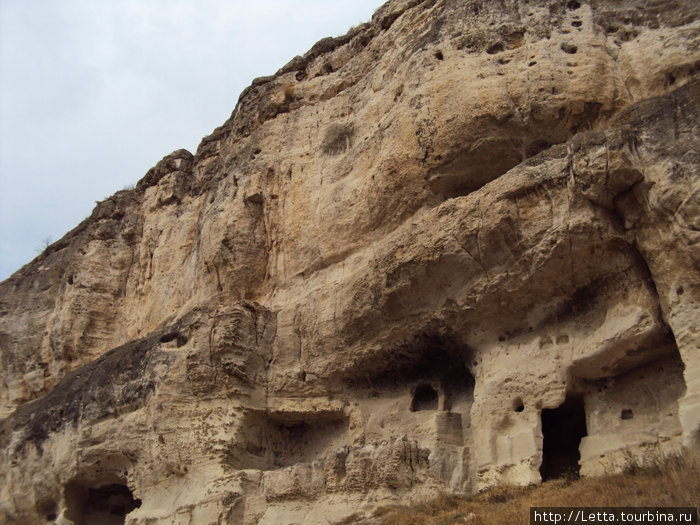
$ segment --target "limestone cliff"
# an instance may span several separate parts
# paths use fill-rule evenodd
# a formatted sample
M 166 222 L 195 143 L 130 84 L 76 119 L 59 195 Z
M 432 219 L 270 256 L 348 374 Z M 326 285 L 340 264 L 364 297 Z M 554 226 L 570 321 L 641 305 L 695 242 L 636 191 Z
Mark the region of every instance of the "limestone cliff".
M 270 77 L 257 79 L 242 94 L 230 118 L 202 142 L 194 155 L 182 149 L 163 158 L 135 187 L 100 202 L 90 217 L 0 286 L 0 520 L 9 523 L 325 523 L 393 501 L 409 502 L 444 490 L 463 494 L 502 482 L 531 483 L 575 469 L 588 476 L 619 465 L 626 455 L 700 445 L 700 184 L 698 162 L 700 3 L 689 0 L 501 0 L 390 0 L 365 24 L 338 38 L 325 39 Z

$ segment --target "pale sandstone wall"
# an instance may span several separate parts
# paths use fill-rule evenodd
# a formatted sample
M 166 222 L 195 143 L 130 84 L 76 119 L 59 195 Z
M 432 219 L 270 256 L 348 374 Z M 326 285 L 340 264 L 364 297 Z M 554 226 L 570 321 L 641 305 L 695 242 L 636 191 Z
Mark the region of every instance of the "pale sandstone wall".
M 0 440 L 2 444 L 0 514 L 7 522 L 78 522 L 96 509 L 94 489 L 113 484 L 125 486 L 142 502 L 127 518 L 133 523 L 322 523 L 394 501 L 413 501 L 442 490 L 465 493 L 503 482 L 536 483 L 548 455 L 543 416 L 578 398 L 587 426 L 580 445 L 582 474 L 591 475 L 620 465 L 626 457 L 698 445 L 700 417 L 697 122 L 698 7 L 695 2 L 472 2 L 404 0 L 386 3 L 371 22 L 338 39 L 323 41 L 271 77 L 257 80 L 243 93 L 230 119 L 202 142 L 195 156 L 181 149 L 164 158 L 132 191 L 119 192 L 97 206 L 91 217 L 0 286 Z

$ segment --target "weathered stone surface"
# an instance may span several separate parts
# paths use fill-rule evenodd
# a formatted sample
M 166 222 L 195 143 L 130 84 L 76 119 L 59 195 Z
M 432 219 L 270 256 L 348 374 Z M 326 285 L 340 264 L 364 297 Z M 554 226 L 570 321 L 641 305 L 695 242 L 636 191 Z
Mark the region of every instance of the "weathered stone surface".
M 588 476 L 619 465 L 628 455 L 700 445 L 700 312 L 698 130 L 700 6 L 695 2 L 478 2 L 391 0 L 368 22 L 342 37 L 322 41 L 270 77 L 255 80 L 242 95 L 230 119 L 202 141 L 195 155 L 180 149 L 164 158 L 131 190 L 119 192 L 98 205 L 88 219 L 0 286 L 0 517 L 8 523 L 78 523 L 128 513 L 127 523 L 324 523 L 389 502 L 407 502 L 443 491 L 466 493 L 503 482 L 527 484 L 575 467 Z

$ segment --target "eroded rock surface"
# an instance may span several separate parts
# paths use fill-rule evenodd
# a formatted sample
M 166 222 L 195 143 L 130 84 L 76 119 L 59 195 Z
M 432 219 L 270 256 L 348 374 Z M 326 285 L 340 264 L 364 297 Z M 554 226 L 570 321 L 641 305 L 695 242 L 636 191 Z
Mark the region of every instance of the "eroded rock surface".
M 630 455 L 700 446 L 700 415 L 700 212 L 698 160 L 700 6 L 696 2 L 584 1 L 479 2 L 391 0 L 370 21 L 340 38 L 326 39 L 270 77 L 255 80 L 242 95 L 229 120 L 203 140 L 195 156 L 182 149 L 163 158 L 131 191 L 121 191 L 98 205 L 90 218 L 0 285 L 0 519 L 10 523 L 91 523 L 113 519 L 130 523 L 327 523 L 395 501 L 409 502 L 443 491 L 467 493 L 503 482 L 525 484 L 575 470 L 589 476 L 618 466 Z

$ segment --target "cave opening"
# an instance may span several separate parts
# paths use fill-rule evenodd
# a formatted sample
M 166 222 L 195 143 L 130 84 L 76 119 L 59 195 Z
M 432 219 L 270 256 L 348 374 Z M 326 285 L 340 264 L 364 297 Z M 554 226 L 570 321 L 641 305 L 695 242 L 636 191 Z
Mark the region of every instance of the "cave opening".
M 415 393 L 415 385 L 431 385 L 432 389 L 440 388 L 446 395 L 446 400 L 449 405 L 454 397 L 456 403 L 462 398 L 472 398 L 474 388 L 474 379 L 467 365 L 474 351 L 459 341 L 457 337 L 446 330 L 430 327 L 414 334 L 393 345 L 387 345 L 381 353 L 372 353 L 367 360 L 353 365 L 342 379 L 349 389 L 368 389 L 374 392 L 412 388 Z
M 445 374 L 441 380 L 441 385 L 445 395 L 443 407 L 444 411 L 454 411 L 469 414 L 473 403 L 475 383 L 475 379 L 468 367 L 463 363 L 457 361 Z
M 318 459 L 340 442 L 348 432 L 349 420 L 344 412 L 317 412 L 271 413 L 255 411 L 250 411 L 243 419 L 237 439 L 225 448 L 221 464 L 240 470 L 248 469 L 273 470 L 284 468 L 300 463 L 311 463 Z
M 544 409 L 541 414 L 542 422 L 543 445 L 542 462 L 540 469 L 540 474 L 543 481 L 566 477 L 578 478 L 579 474 L 580 446 L 582 438 L 587 435 L 586 418 L 583 399 L 578 397 L 567 397 L 564 403 L 555 409 Z
M 134 498 L 133 494 L 126 484 L 116 483 L 111 483 L 94 486 L 89 486 L 73 481 L 66 486 L 66 500 L 67 508 L 65 516 L 76 525 L 89 525 L 93 524 L 108 525 L 124 525 L 127 514 L 141 506 L 141 500 Z
M 437 391 L 429 384 L 420 384 L 415 389 L 411 405 L 411 411 L 413 412 L 429 410 L 438 410 L 439 398 Z

